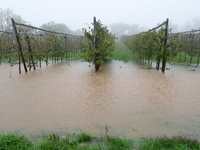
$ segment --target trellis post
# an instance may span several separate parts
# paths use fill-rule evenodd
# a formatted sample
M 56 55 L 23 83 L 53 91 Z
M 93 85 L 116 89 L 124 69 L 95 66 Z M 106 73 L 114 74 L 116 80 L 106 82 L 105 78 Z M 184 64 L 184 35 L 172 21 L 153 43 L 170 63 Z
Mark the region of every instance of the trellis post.
M 169 21 L 168 17 L 165 23 L 165 39 L 164 43 L 165 47 L 163 54 L 162 68 L 162 72 L 165 73 L 165 71 L 167 59 L 165 55 L 166 55 L 167 50 L 169 46 L 169 36 L 168 38 L 169 34 L 169 32 L 168 34 L 169 30 L 168 27 L 169 29 L 168 23 L 169 25 Z
M 18 35 L 15 22 L 13 18 L 11 19 L 12 21 L 13 30 L 15 37 L 16 35 L 17 44 L 18 42 L 19 52 L 22 59 L 22 64 L 23 62 L 25 72 L 28 72 L 27 69 L 24 57 L 22 50 L 22 47 L 19 39 L 19 35 Z M 21 69 L 19 69 L 19 73 L 21 74 Z M 20 57 L 19 59 L 19 64 L 20 62 Z
M 96 17 L 94 17 L 94 36 L 93 40 L 94 46 L 94 59 L 95 71 L 97 72 L 99 70 L 100 66 L 101 65 L 96 63 L 98 59 L 99 55 L 96 50 L 97 50 L 98 46 L 97 48 L 97 26 Z

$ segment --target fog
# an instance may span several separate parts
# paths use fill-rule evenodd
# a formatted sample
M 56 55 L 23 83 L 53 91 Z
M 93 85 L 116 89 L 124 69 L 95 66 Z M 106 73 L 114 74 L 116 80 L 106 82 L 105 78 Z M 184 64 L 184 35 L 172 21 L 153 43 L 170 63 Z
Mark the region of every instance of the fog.
M 85 28 L 87 27 L 86 23 L 90 25 L 93 20 L 93 18 L 95 15 L 98 21 L 100 19 L 103 24 L 107 25 L 110 29 L 113 28 L 113 33 L 118 33 L 118 36 L 122 34 L 133 34 L 150 29 L 165 21 L 167 17 L 169 19 L 171 28 L 173 28 L 173 32 L 184 31 L 195 29 L 199 29 L 200 25 L 200 10 L 199 12 L 200 0 L 159 0 L 161 1 L 155 0 L 103 0 L 51 0 L 30 0 L 26 1 L 22 0 L 0 0 L 0 8 L 5 9 L 9 8 L 13 10 L 15 14 L 20 15 L 23 19 L 27 21 L 33 25 L 38 27 L 42 25 L 51 21 L 67 25 L 71 30 L 75 30 Z

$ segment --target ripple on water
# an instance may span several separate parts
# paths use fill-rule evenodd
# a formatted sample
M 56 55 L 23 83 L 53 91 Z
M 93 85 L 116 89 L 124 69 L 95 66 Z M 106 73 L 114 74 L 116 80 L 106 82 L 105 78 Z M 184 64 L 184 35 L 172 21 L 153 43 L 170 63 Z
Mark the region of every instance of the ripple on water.
M 64 62 L 43 67 L 33 71 L 19 75 L 17 66 L 12 67 L 12 77 L 9 78 L 11 68 L 7 64 L 0 65 L 0 121 L 0 129 L 4 132 L 25 131 L 28 133 L 35 133 L 46 130 L 47 131 L 72 132 L 86 131 L 95 134 L 105 134 L 105 128 L 107 123 L 110 134 L 121 134 L 133 138 L 164 135 L 191 134 L 195 135 L 199 129 L 200 119 L 200 100 L 200 72 L 198 67 L 195 71 L 187 71 L 187 68 L 176 66 L 169 66 L 171 70 L 167 70 L 165 74 L 155 70 L 142 69 L 136 64 L 132 62 L 125 63 L 120 61 L 115 61 L 102 65 L 99 72 L 95 73 L 93 66 L 89 67 L 88 63 L 82 62 L 71 62 Z

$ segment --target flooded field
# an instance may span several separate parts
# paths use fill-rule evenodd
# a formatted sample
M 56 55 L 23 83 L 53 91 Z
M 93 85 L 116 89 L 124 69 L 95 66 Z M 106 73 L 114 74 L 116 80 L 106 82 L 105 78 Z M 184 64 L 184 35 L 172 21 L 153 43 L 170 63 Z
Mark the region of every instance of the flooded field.
M 152 137 L 165 135 L 169 136 L 178 135 L 185 135 L 200 138 L 200 69 L 196 67 L 194 72 L 192 69 L 181 66 L 173 66 L 167 65 L 171 69 L 164 74 L 159 71 L 139 68 L 137 64 L 130 62 L 126 63 L 118 61 L 113 61 L 102 66 L 99 72 L 95 73 L 93 65 L 91 68 L 86 62 L 70 61 L 72 62 L 65 62 L 49 65 L 27 73 L 18 74 L 18 65 L 11 67 L 7 64 L 0 65 L 0 132 L 6 133 L 15 132 L 26 134 L 39 134 L 45 132 L 68 132 L 70 133 L 84 131 L 96 135 L 105 135 L 107 126 L 109 135 L 123 135 L 129 138 Z

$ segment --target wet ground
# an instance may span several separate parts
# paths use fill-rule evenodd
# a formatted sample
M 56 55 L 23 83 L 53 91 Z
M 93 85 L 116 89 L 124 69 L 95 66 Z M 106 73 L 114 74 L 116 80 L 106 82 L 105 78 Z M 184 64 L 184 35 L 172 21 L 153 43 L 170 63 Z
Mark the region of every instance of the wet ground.
M 14 132 L 18 132 L 26 134 L 37 134 L 45 132 L 87 132 L 96 135 L 105 135 L 107 127 L 109 135 L 123 135 L 129 138 L 136 138 L 145 137 L 183 135 L 192 136 L 200 138 L 200 68 L 193 68 L 181 66 L 167 66 L 171 70 L 166 70 L 165 74 L 155 70 L 145 69 L 140 68 L 138 64 L 131 62 L 126 63 L 118 61 L 113 61 L 109 63 L 102 65 L 98 73 L 94 73 L 94 66 L 90 66 L 88 63 L 75 61 L 67 61 L 65 62 L 49 65 L 27 73 L 18 74 L 18 65 L 11 67 L 7 64 L 0 65 L 0 132 L 7 133 Z

